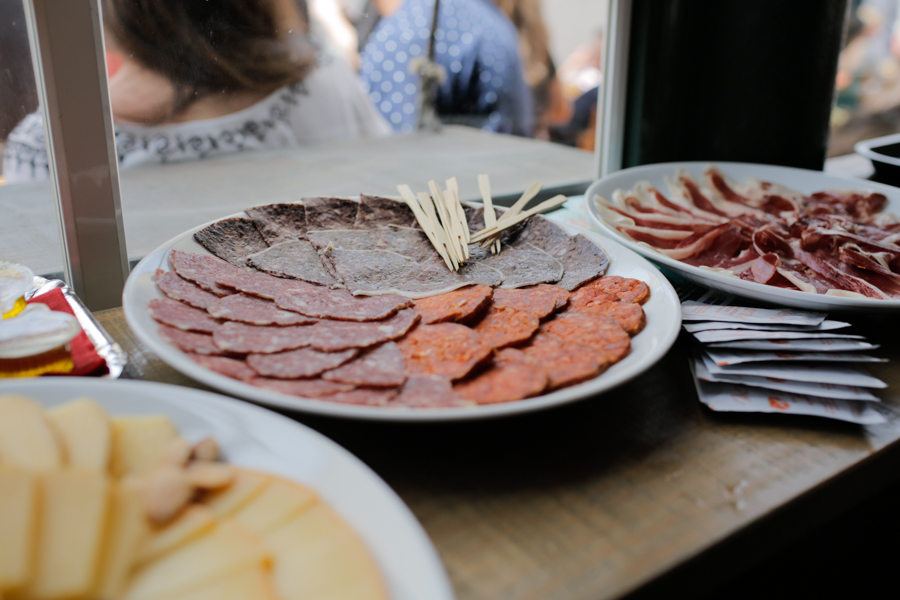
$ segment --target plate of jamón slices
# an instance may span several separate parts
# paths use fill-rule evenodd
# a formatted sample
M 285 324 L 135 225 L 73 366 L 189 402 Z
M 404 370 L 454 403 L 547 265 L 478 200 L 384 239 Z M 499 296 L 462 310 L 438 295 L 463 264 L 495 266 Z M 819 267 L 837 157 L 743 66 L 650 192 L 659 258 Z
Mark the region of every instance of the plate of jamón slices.
M 232 395 L 268 405 L 334 416 L 382 420 L 462 420 L 526 412 L 594 396 L 632 379 L 660 359 L 677 337 L 681 309 L 672 287 L 652 264 L 619 244 L 535 214 L 484 243 L 459 250 L 460 262 L 449 268 L 404 201 L 362 195 L 361 199 L 308 198 L 299 203 L 256 207 L 191 230 L 162 245 L 138 264 L 127 281 L 122 304 L 130 327 L 163 360 L 186 375 Z M 485 228 L 482 208 L 459 205 L 473 233 Z
M 434 548 L 410 511 L 383 481 L 350 453 L 311 429 L 257 406 L 198 390 L 155 383 L 67 378 L 0 382 L 0 593 L 6 598 L 121 600 L 282 600 L 332 599 L 385 600 L 453 599 L 454 594 Z
M 715 289 L 769 303 L 813 310 L 896 311 L 900 308 L 900 222 L 900 191 L 896 187 L 801 169 L 758 164 L 685 162 L 648 165 L 623 170 L 593 183 L 585 197 L 593 221 L 609 236 L 645 257 L 693 281 Z

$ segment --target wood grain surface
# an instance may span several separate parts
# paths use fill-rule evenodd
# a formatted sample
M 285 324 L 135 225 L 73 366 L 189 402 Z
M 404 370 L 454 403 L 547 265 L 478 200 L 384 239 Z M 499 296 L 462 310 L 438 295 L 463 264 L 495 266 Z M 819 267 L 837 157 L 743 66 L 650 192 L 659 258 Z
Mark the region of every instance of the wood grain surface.
M 618 597 L 650 588 L 687 569 L 689 581 L 680 583 L 695 597 L 730 573 L 780 548 L 804 527 L 818 526 L 853 492 L 886 482 L 896 468 L 879 475 L 863 469 L 897 460 L 900 424 L 866 428 L 804 416 L 715 414 L 698 403 L 686 362 L 690 342 L 683 335 L 671 352 L 645 375 L 607 394 L 568 406 L 513 418 L 453 424 L 389 424 L 339 420 L 285 413 L 329 436 L 365 461 L 396 490 L 422 523 L 437 548 L 461 600 L 592 600 Z M 119 308 L 96 314 L 101 322 L 128 353 L 131 361 L 123 376 L 203 388 L 162 363 L 132 336 Z M 840 315 L 882 348 L 873 353 L 890 358 L 891 362 L 870 368 L 891 386 L 880 393 L 887 404 L 900 409 L 899 345 L 894 338 L 899 319 Z

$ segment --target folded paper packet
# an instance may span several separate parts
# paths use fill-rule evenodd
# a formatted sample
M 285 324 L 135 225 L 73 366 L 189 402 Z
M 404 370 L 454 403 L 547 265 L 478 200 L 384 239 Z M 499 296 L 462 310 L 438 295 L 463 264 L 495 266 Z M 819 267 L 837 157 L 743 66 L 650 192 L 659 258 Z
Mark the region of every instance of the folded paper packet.
M 704 349 L 705 354 L 719 366 L 727 366 L 747 363 L 764 362 L 774 363 L 787 362 L 829 362 L 864 363 L 887 362 L 887 359 L 880 358 L 866 355 L 849 353 L 807 352 L 788 353 L 784 352 L 767 352 L 747 350 L 736 350 L 708 348 Z
M 813 333 L 790 331 L 765 331 L 743 330 L 712 330 L 710 331 L 700 331 L 692 334 L 697 340 L 703 343 L 709 343 L 742 340 L 758 340 L 762 339 L 769 340 L 814 339 L 850 339 L 863 340 L 865 336 L 846 334 L 839 334 L 828 332 Z
M 871 350 L 881 347 L 865 341 L 850 339 L 800 339 L 798 340 L 745 340 L 713 343 L 708 345 L 707 348 L 726 348 L 738 350 L 752 350 L 786 352 L 841 352 Z
M 775 325 L 731 322 L 689 322 L 682 324 L 685 330 L 692 333 L 700 331 L 717 330 L 733 330 L 738 329 L 768 331 L 782 331 L 815 332 L 829 331 L 849 327 L 850 323 L 826 320 L 818 325 L 809 326 Z
M 816 326 L 825 320 L 827 313 L 781 309 L 763 309 L 747 307 L 715 305 L 692 301 L 682 302 L 682 320 L 687 321 L 712 321 L 768 324 L 801 325 Z
M 707 356 L 702 356 L 703 363 L 709 372 L 714 375 L 724 374 L 769 377 L 793 381 L 816 382 L 870 388 L 882 389 L 888 387 L 885 383 L 869 374 L 860 367 L 829 364 L 769 363 L 749 363 L 726 366 L 719 366 Z

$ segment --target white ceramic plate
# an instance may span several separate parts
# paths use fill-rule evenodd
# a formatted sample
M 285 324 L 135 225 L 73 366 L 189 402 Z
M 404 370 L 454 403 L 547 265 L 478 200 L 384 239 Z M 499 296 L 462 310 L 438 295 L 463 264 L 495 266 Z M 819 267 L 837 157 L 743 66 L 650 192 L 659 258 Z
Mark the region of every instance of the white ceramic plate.
M 710 162 L 685 162 L 681 163 L 663 163 L 630 168 L 615 173 L 592 184 L 586 193 L 586 205 L 592 219 L 605 234 L 652 261 L 697 283 L 714 289 L 768 303 L 812 310 L 888 311 L 892 312 L 900 310 L 900 300 L 883 300 L 836 297 L 778 288 L 709 271 L 677 261 L 626 238 L 602 217 L 593 198 L 598 195 L 609 200 L 617 189 L 629 190 L 642 181 L 648 181 L 665 194 L 669 191 L 664 180 L 665 176 L 674 177 L 677 168 L 681 168 L 699 180 Z M 716 162 L 716 166 L 727 176 L 741 183 L 752 177 L 761 180 L 780 184 L 805 193 L 834 189 L 867 190 L 884 194 L 889 199 L 885 211 L 900 214 L 900 189 L 882 184 L 850 178 L 832 176 L 816 171 L 760 164 Z
M 436 409 L 394 408 L 348 405 L 313 399 L 304 399 L 258 388 L 224 376 L 196 364 L 181 352 L 161 339 L 157 332 L 159 326 L 149 315 L 146 308 L 151 299 L 163 297 L 153 279 L 156 269 L 169 270 L 167 255 L 172 248 L 190 252 L 210 254 L 193 239 L 193 233 L 206 225 L 187 232 L 164 244 L 139 262 L 127 280 L 123 296 L 123 306 L 126 319 L 136 336 L 168 364 L 188 376 L 227 393 L 260 403 L 284 408 L 339 417 L 394 421 L 428 421 L 461 420 L 503 416 L 538 410 L 594 396 L 629 381 L 657 362 L 674 343 L 681 325 L 680 304 L 672 286 L 656 268 L 643 258 L 619 244 L 586 230 L 561 224 L 570 234 L 581 233 L 605 249 L 610 258 L 608 274 L 634 278 L 646 282 L 651 290 L 651 298 L 643 307 L 646 313 L 647 325 L 641 333 L 632 339 L 632 351 L 626 358 L 592 380 L 541 396 L 520 401 L 480 406 Z
M 262 408 L 211 393 L 178 386 L 136 381 L 112 381 L 89 378 L 40 378 L 0 382 L 0 394 L 15 393 L 32 397 L 46 407 L 57 405 L 78 397 L 92 397 L 113 415 L 144 414 L 161 414 L 170 418 L 184 437 L 193 442 L 209 435 L 216 439 L 230 463 L 281 475 L 311 487 L 352 526 L 365 542 L 375 558 L 386 581 L 393 600 L 453 600 L 454 593 L 435 549 L 412 513 L 384 481 L 353 455 L 327 438 L 307 427 Z

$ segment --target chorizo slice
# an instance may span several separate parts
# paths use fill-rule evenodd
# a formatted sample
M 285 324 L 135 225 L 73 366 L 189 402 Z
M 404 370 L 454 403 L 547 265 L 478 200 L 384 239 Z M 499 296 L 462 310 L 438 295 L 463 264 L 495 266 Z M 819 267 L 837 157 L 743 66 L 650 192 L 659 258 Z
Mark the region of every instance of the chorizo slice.
M 538 329 L 540 325 L 539 319 L 532 314 L 511 308 L 491 306 L 486 314 L 472 329 L 482 337 L 484 343 L 495 349 L 501 348 L 528 340 Z
M 639 304 L 643 304 L 650 298 L 650 290 L 648 285 L 641 281 L 634 279 L 615 276 L 605 276 L 584 285 L 581 289 L 588 288 L 596 289 L 610 294 L 614 296 L 621 302 L 630 302 Z
M 471 377 L 456 383 L 454 389 L 462 398 L 480 404 L 492 404 L 519 400 L 540 394 L 548 385 L 548 374 L 542 367 L 521 351 L 511 348 L 500 351 L 486 368 L 477 372 Z
M 553 320 L 543 325 L 540 330 L 558 338 L 567 343 L 573 342 L 593 348 L 602 354 L 607 363 L 611 365 L 623 359 L 630 351 L 630 337 L 618 323 L 615 319 L 607 316 L 582 313 L 577 312 Z
M 486 307 L 495 293 L 488 285 L 477 284 L 442 294 L 421 299 L 415 300 L 415 309 L 421 315 L 423 324 L 432 324 L 444 322 L 456 322 L 466 320 Z
M 582 382 L 597 376 L 606 369 L 607 363 L 603 354 L 591 347 L 572 342 L 565 342 L 551 335 L 539 332 L 523 350 L 525 354 L 543 367 L 548 374 L 548 390 L 554 390 Z
M 462 378 L 489 356 L 493 348 L 483 340 L 482 336 L 468 327 L 453 322 L 419 326 L 397 343 L 406 361 L 408 374 L 413 374 L 442 376 L 452 380 Z
M 528 313 L 540 319 L 547 317 L 557 309 L 557 301 L 558 295 L 549 289 L 541 289 L 539 285 L 531 288 L 505 289 L 498 289 L 493 293 L 492 306 L 500 308 L 509 308 Z M 547 285 L 546 288 L 556 287 Z

